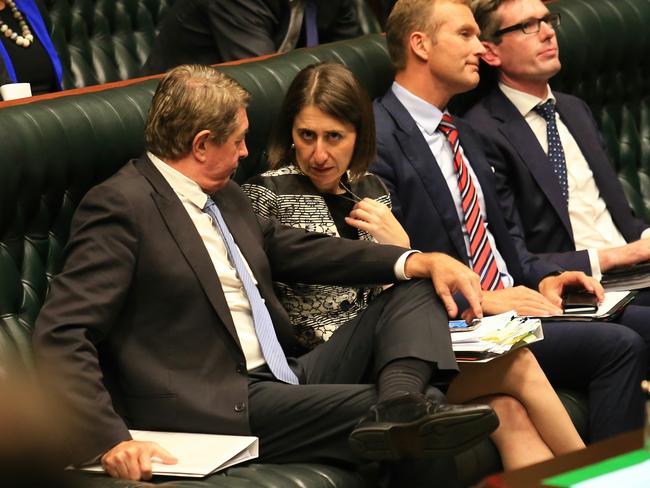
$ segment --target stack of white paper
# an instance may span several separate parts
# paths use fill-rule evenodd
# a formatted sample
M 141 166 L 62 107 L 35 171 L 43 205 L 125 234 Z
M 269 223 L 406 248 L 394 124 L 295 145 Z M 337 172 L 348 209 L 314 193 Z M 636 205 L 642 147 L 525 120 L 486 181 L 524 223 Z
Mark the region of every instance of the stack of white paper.
M 513 310 L 502 314 L 482 318 L 474 330 L 459 332 L 455 332 L 451 334 L 453 348 L 459 361 L 464 362 L 485 362 L 509 351 L 513 348 L 543 339 L 543 332 L 540 320 L 526 317 L 518 317 Z

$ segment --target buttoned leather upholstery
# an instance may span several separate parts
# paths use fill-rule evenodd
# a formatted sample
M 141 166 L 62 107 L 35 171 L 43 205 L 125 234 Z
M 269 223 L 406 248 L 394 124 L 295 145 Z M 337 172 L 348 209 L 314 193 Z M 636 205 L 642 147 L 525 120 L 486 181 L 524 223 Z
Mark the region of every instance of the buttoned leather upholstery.
M 147 57 L 156 34 L 156 27 L 174 0 L 45 0 L 49 12 L 53 41 L 60 56 L 64 71 L 63 84 L 65 89 L 92 85 L 133 78 L 139 75 L 141 67 Z

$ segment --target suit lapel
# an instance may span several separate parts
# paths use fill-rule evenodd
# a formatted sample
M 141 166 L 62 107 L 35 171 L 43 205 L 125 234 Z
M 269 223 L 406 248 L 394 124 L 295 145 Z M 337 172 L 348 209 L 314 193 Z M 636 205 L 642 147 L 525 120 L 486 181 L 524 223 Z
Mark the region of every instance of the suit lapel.
M 543 150 L 539 142 L 523 117 L 497 87 L 490 95 L 487 106 L 493 117 L 501 123 L 499 130 L 515 149 L 561 220 L 569 235 L 573 235 L 568 212 L 568 207 L 562 195 L 559 183 L 546 154 Z
M 208 253 L 200 238 L 194 225 L 182 204 L 165 179 L 148 159 L 144 158 L 138 161 L 138 168 L 149 181 L 156 191 L 153 195 L 154 201 L 173 238 L 176 242 L 183 256 L 189 264 L 205 292 L 208 299 L 228 331 L 240 347 L 238 336 L 220 282 Z
M 446 181 L 427 143 L 412 117 L 390 89 L 382 101 L 388 112 L 392 114 L 399 128 L 395 135 L 405 158 L 404 164 L 409 164 L 414 168 L 422 182 L 423 188 L 428 195 L 442 221 L 447 233 L 456 249 L 457 254 L 467 264 L 467 251 L 456 209 Z

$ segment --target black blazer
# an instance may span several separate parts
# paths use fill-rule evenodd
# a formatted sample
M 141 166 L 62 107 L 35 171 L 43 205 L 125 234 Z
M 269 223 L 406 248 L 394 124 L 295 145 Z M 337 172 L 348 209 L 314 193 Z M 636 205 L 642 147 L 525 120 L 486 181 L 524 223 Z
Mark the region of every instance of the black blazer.
M 290 9 L 288 0 L 177 0 L 163 21 L 144 69 L 145 74 L 157 74 L 177 65 L 186 63 L 211 64 L 269 54 L 276 52 L 285 36 L 289 25 Z M 354 0 L 317 0 L 317 23 L 320 43 L 352 38 L 362 35 Z M 302 33 L 297 47 L 304 42 Z
M 111 178 L 88 192 L 75 213 L 63 271 L 53 280 L 49 296 L 38 319 L 34 336 L 36 357 L 51 375 L 63 382 L 57 394 L 61 396 L 83 437 L 70 461 L 85 461 L 130 437 L 126 428 L 249 435 L 248 384 L 244 357 L 224 295 L 208 253 L 182 203 L 148 158 L 132 161 Z M 347 241 L 280 225 L 275 221 L 256 217 L 247 198 L 235 183 L 230 182 L 213 196 L 254 275 L 270 313 L 281 344 L 288 355 L 294 352 L 295 341 L 289 320 L 273 290 L 273 281 L 333 284 L 382 283 L 394 281 L 393 265 L 405 249 L 359 241 Z
M 442 173 L 425 140 L 412 117 L 390 89 L 384 96 L 374 102 L 378 152 L 377 160 L 369 170 L 383 178 L 391 194 L 394 213 L 409 235 L 413 248 L 446 253 L 469 265 L 466 248 L 462 233 L 462 224 L 458 218 L 452 197 Z M 462 147 L 476 174 L 483 192 L 490 231 L 495 239 L 497 247 L 516 283 L 524 284 L 535 289 L 542 278 L 560 269 L 536 257 L 526 250 L 518 227 L 513 223 L 506 222 L 496 194 L 493 171 L 475 134 L 462 120 L 456 120 Z
M 465 118 L 489 142 L 486 146 L 497 176 L 497 186 L 500 198 L 516 215 L 510 216 L 521 221 L 527 247 L 531 252 L 541 254 L 566 269 L 580 270 L 592 274 L 587 251 L 576 251 L 567 205 L 561 194 L 559 184 L 548 162 L 548 158 L 524 118 L 499 89 L 495 89 L 465 114 Z M 648 225 L 633 215 L 615 171 L 608 158 L 601 135 L 589 108 L 581 99 L 554 91 L 560 116 L 578 144 L 593 173 L 596 184 L 616 226 L 628 242 L 637 240 Z

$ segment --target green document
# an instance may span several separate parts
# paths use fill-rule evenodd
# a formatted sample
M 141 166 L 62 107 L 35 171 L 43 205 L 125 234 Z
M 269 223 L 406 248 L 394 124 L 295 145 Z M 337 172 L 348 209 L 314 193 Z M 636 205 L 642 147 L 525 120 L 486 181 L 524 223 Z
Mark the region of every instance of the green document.
M 542 483 L 546 486 L 559 487 L 570 487 L 580 482 L 643 462 L 650 459 L 650 452 L 640 449 L 608 459 L 604 461 L 571 471 L 545 479 Z

